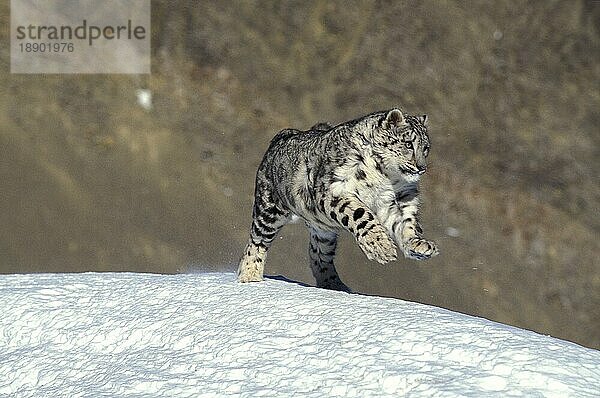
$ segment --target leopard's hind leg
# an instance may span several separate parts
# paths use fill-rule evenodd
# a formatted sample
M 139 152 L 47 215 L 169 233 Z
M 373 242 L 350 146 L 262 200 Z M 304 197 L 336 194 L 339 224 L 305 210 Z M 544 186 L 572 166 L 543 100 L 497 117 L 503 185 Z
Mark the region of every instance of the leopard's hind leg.
M 238 280 L 241 282 L 255 282 L 263 280 L 264 266 L 268 249 L 279 230 L 290 220 L 291 214 L 285 207 L 275 201 L 269 184 L 261 184 L 257 182 L 253 212 L 253 219 L 250 234 L 250 238 L 243 255 L 239 262 L 238 273 Z
M 345 291 L 351 291 L 341 280 L 336 270 L 333 262 L 336 249 L 338 235 L 334 232 L 324 231 L 313 226 L 309 225 L 310 235 L 309 251 L 310 265 L 313 275 L 316 281 L 317 287 L 334 290 Z

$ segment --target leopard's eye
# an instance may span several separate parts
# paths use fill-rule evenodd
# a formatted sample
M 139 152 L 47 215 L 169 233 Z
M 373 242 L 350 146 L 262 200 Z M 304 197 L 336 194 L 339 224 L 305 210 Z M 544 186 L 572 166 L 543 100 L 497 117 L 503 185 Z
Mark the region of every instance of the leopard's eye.
M 407 142 L 403 145 L 408 149 L 412 149 L 413 147 L 413 146 L 412 142 Z
M 425 147 L 423 151 L 424 156 L 427 156 L 429 152 L 429 147 Z

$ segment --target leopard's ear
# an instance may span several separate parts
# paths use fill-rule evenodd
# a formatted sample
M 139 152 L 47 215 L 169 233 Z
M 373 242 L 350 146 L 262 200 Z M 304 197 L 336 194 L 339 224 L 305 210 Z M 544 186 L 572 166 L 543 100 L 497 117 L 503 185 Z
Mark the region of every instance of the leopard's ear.
M 387 114 L 382 122 L 382 127 L 386 129 L 402 127 L 407 126 L 404 116 L 399 109 L 391 109 Z
M 424 125 L 427 125 L 427 115 L 423 115 L 419 117 L 420 122 Z

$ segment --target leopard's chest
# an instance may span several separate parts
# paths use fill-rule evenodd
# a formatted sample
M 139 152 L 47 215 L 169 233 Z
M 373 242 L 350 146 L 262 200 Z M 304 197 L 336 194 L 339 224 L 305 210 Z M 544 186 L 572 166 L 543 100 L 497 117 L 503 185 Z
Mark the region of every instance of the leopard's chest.
M 391 182 L 376 166 L 374 162 L 370 162 L 369 159 L 364 159 L 360 162 L 352 162 L 339 168 L 335 173 L 335 180 L 330 187 L 331 195 L 341 197 L 352 196 L 357 198 L 376 214 L 382 209 L 387 209 L 394 203 L 395 197 L 394 189 Z

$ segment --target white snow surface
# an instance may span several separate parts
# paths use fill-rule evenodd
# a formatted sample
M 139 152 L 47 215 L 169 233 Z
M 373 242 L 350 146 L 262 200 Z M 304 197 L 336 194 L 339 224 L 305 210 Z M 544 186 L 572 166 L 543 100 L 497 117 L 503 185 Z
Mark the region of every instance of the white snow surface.
M 259 397 L 263 396 L 422 397 L 600 397 L 600 351 L 516 328 L 430 306 L 400 300 L 329 291 L 273 279 L 260 283 L 240 284 L 229 273 L 165 275 L 118 273 L 92 273 L 84 274 L 0 275 L 0 397 Z

